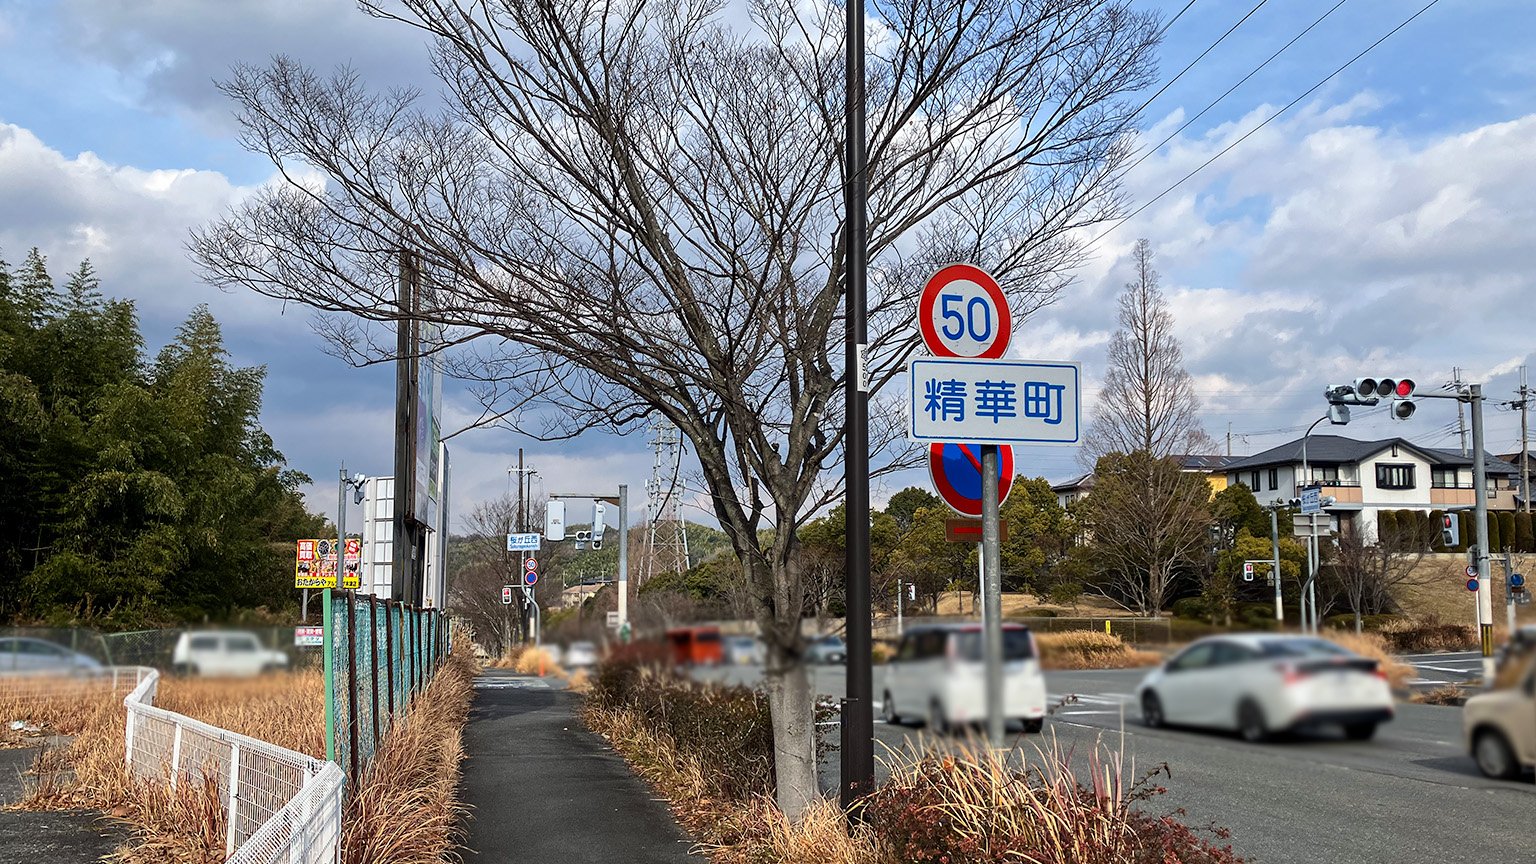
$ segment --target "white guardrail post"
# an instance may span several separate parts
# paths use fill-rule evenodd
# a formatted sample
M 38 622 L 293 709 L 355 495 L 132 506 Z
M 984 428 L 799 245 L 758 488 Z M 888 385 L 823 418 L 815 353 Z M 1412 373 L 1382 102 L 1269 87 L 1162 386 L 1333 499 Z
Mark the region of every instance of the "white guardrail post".
M 233 854 L 235 845 L 239 795 L 240 746 L 238 742 L 232 742 L 230 746 L 230 767 L 228 783 L 226 858 Z

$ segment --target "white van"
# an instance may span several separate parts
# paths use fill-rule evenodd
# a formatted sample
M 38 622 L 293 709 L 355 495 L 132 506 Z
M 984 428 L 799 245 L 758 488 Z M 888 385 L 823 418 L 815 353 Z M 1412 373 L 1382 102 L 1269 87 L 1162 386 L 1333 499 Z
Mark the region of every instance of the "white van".
M 285 668 L 288 661 L 283 652 L 263 649 L 256 634 L 239 631 L 188 631 L 180 635 L 173 651 L 173 668 L 177 673 L 207 676 L 252 676 L 265 672 Z
M 931 730 L 944 731 L 955 725 L 986 721 L 985 667 L 982 650 L 984 634 L 979 623 L 914 627 L 906 632 L 893 659 L 887 665 L 881 715 L 885 722 L 895 724 L 904 718 L 925 720 Z M 1046 690 L 1032 631 L 1020 624 L 1003 624 L 1004 669 L 1004 717 L 1021 722 L 1026 732 L 1041 731 L 1046 713 Z

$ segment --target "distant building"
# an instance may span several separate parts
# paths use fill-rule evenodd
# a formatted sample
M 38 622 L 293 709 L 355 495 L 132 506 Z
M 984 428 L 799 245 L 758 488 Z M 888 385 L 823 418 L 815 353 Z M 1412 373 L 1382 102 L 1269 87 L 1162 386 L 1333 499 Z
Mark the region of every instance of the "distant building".
M 603 588 L 605 583 L 584 583 L 564 588 L 561 593 L 559 602 L 560 608 L 573 608 L 590 599 Z
M 1332 435 L 1312 435 L 1307 441 L 1307 462 L 1311 481 L 1321 485 L 1322 494 L 1337 499 L 1324 513 L 1333 531 L 1363 530 L 1366 538 L 1374 538 L 1380 511 L 1404 509 L 1427 511 L 1474 505 L 1475 501 L 1471 458 L 1456 451 L 1423 447 L 1400 437 L 1366 441 Z M 1263 505 L 1296 497 L 1309 478 L 1302 470 L 1302 439 L 1297 439 L 1252 456 L 1235 459 L 1225 466 L 1228 483 L 1246 485 Z M 1517 506 L 1518 468 L 1499 458 L 1485 453 L 1489 509 L 1510 511 Z
M 1239 457 L 1197 454 L 1184 454 L 1168 457 L 1179 461 L 1184 472 L 1202 474 L 1210 485 L 1213 494 L 1228 487 L 1228 475 L 1225 469 L 1226 464 Z M 1086 498 L 1092 491 L 1095 481 L 1094 473 L 1090 472 L 1053 485 L 1052 489 L 1056 494 L 1060 505 L 1064 507 Z

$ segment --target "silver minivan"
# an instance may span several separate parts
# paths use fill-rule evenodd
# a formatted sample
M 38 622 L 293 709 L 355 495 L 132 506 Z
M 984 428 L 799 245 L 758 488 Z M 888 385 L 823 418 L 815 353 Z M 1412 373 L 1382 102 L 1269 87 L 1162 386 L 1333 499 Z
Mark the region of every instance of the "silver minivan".
M 887 664 L 881 714 L 885 722 L 894 724 L 906 719 L 926 721 L 930 729 L 943 732 L 957 725 L 984 722 L 986 715 L 985 670 L 982 651 L 983 634 L 980 624 L 951 624 L 914 627 L 905 633 L 892 660 Z M 1026 732 L 1041 731 L 1046 713 L 1046 690 L 1033 634 L 1026 626 L 1010 623 L 1003 626 L 1004 682 L 1004 717 L 1020 722 Z

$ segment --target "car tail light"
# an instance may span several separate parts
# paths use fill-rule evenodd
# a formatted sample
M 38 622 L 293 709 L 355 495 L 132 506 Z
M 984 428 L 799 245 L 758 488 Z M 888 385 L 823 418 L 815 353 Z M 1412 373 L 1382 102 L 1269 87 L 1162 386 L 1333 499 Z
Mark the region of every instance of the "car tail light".
M 1304 680 L 1308 677 L 1308 672 L 1288 663 L 1280 663 L 1275 667 L 1282 672 L 1284 685 L 1289 686 L 1300 682 Z
M 1388 681 L 1388 675 L 1379 662 L 1378 662 L 1371 671 L 1371 674 L 1383 681 Z

